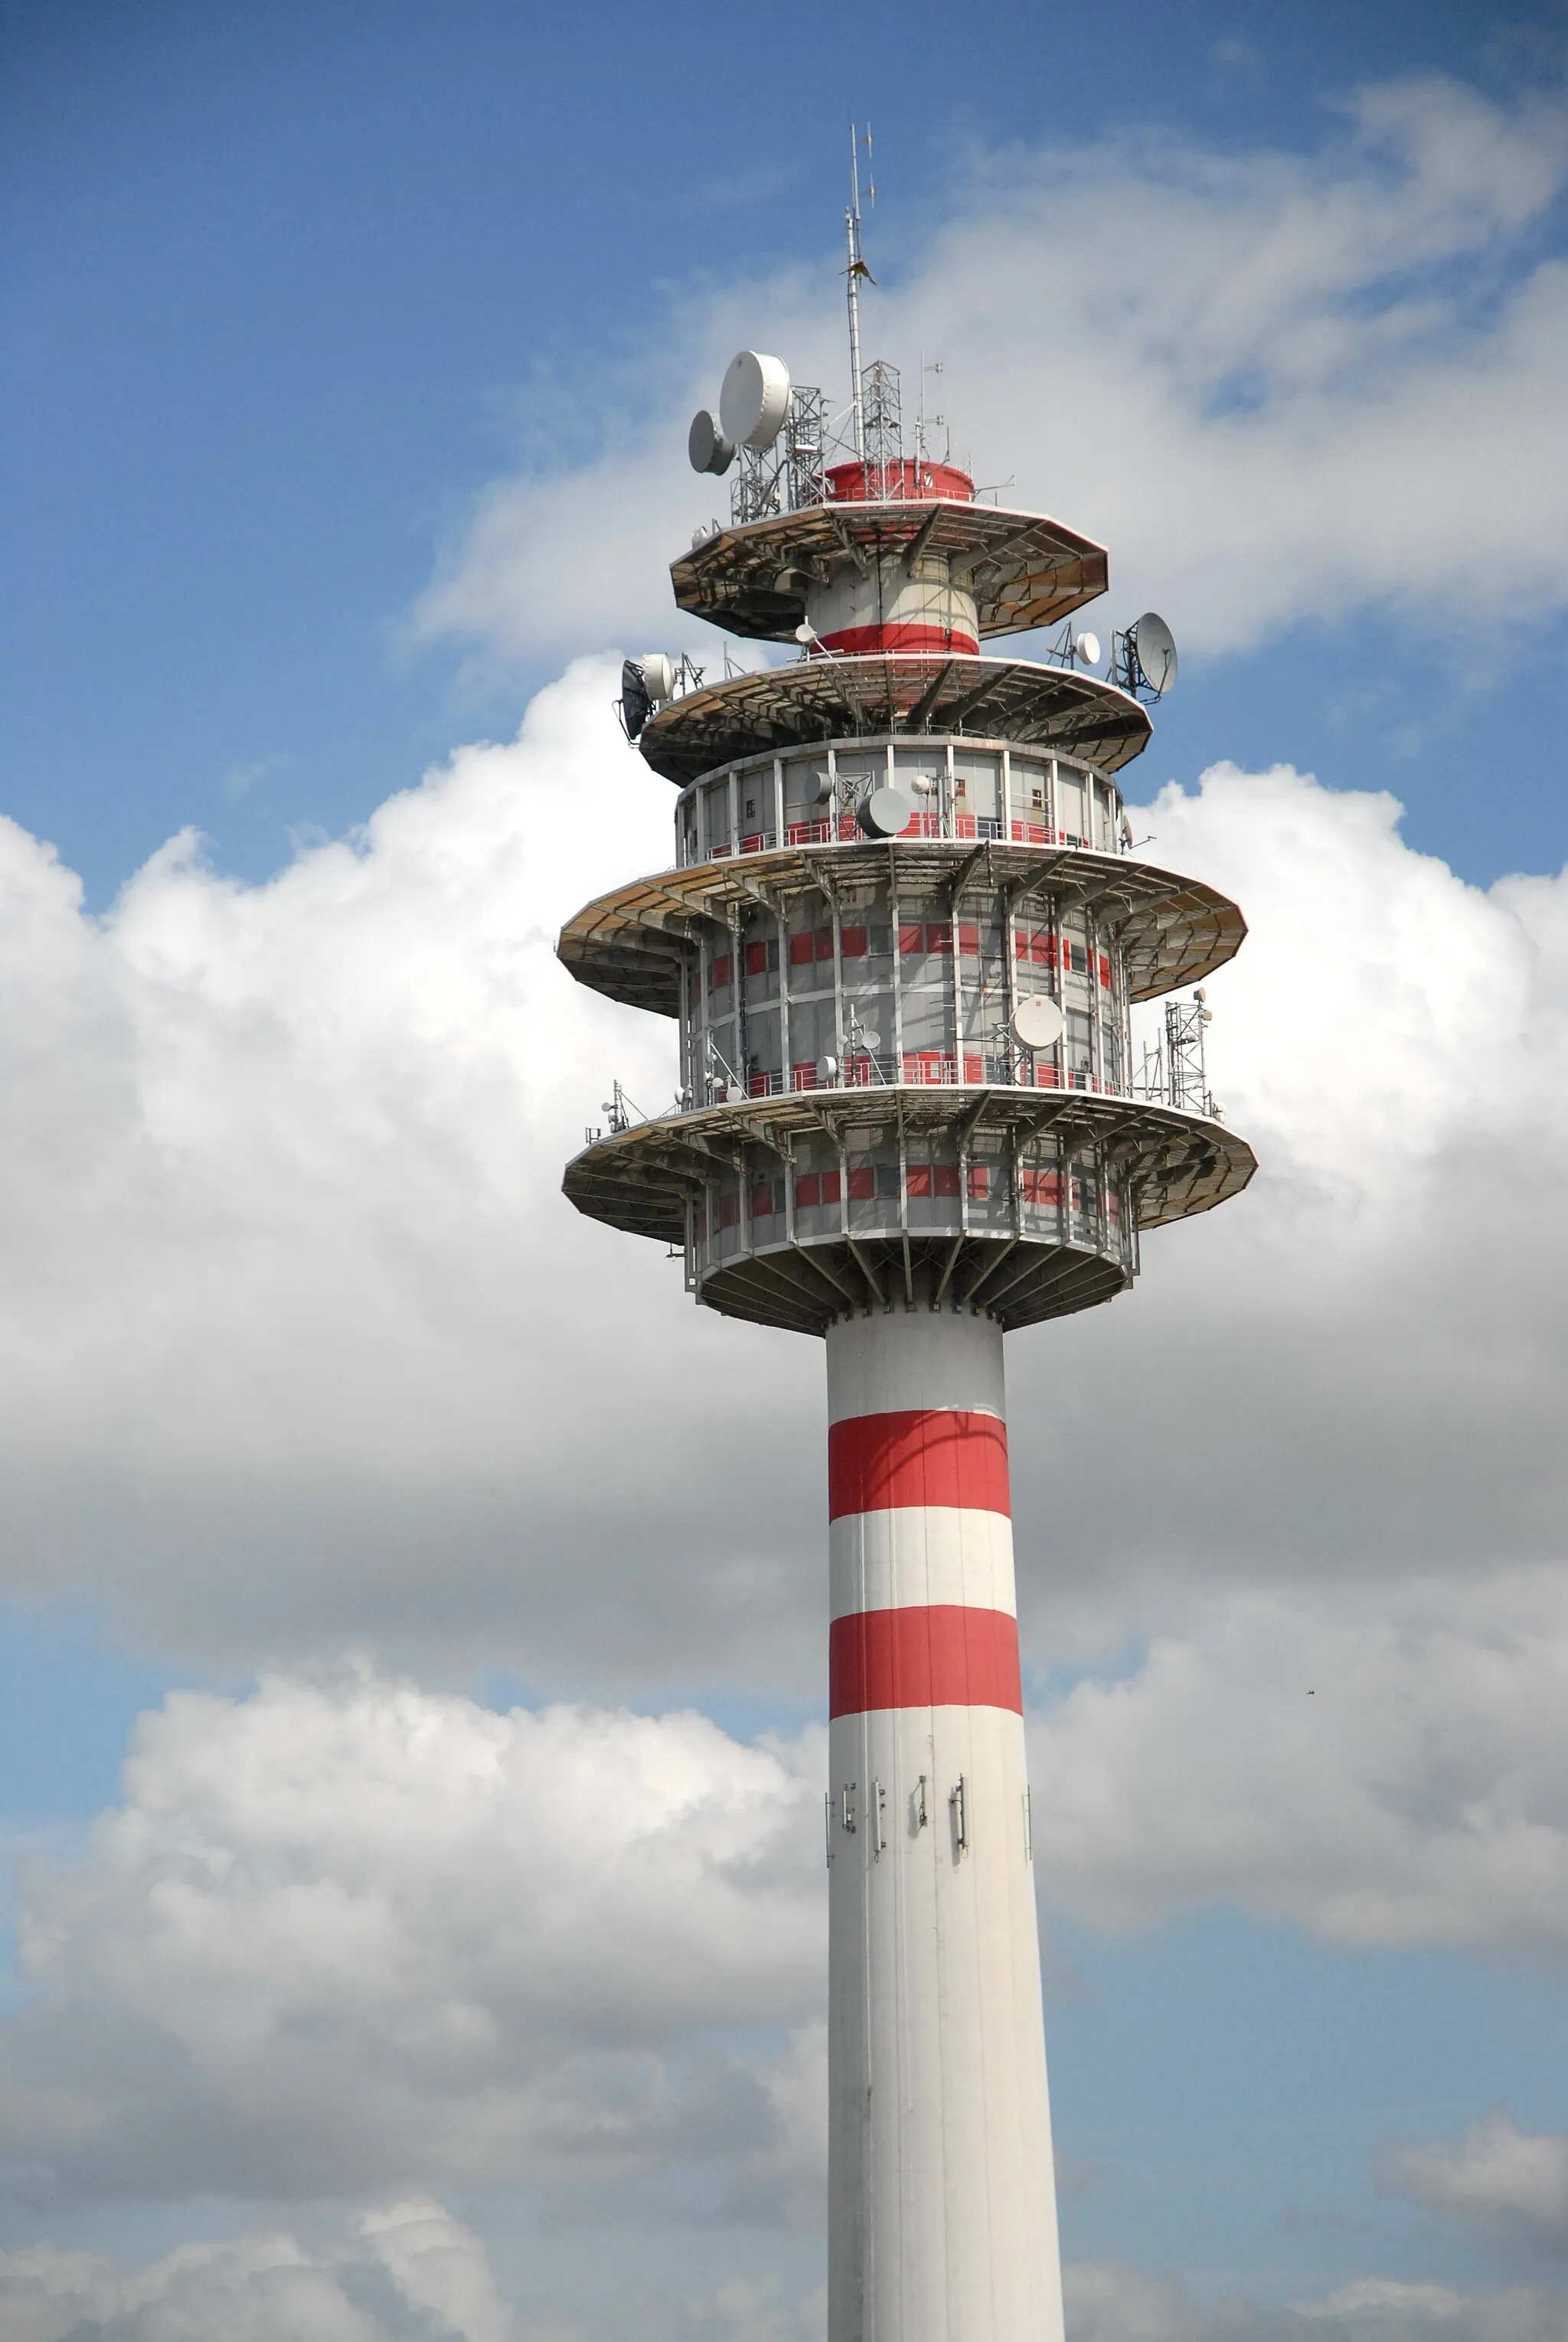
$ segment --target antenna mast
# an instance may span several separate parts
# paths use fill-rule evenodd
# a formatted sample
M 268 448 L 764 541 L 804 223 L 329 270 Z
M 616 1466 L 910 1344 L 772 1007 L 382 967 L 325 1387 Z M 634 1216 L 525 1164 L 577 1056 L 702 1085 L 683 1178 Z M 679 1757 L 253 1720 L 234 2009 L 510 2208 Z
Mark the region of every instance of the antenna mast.
M 846 214 L 848 263 L 847 284 L 854 443 L 857 461 L 864 463 L 865 453 L 858 294 L 859 278 L 875 283 L 862 256 L 860 200 L 858 175 L 858 132 L 852 121 L 852 203 Z M 874 183 L 869 180 L 873 136 L 868 124 L 866 136 L 869 194 L 874 204 Z

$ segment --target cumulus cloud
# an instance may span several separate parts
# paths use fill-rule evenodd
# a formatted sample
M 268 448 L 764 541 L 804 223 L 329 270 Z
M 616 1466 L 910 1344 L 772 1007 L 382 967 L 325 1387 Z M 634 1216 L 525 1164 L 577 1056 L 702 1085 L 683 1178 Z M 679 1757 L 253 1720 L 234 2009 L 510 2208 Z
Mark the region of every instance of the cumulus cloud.
M 88 1592 L 166 1646 L 249 1662 L 347 1645 L 424 1673 L 504 1665 L 545 1694 L 663 1696 L 725 1678 L 813 1699 L 822 1681 L 822 1376 L 819 1346 L 694 1311 L 657 1249 L 578 1219 L 559 1196 L 560 1170 L 615 1075 L 650 1109 L 674 1090 L 673 1030 L 574 986 L 552 955 L 558 922 L 594 890 L 669 857 L 669 798 L 612 729 L 613 662 L 585 661 L 537 698 L 515 743 L 464 748 L 349 840 L 305 847 L 265 886 L 227 881 L 177 840 L 95 921 L 45 847 L 0 825 L 0 1096 L 8 1171 L 0 1196 L 0 1550 L 8 1589 Z M 1195 792 L 1163 791 L 1148 816 L 1159 857 L 1234 891 L 1253 928 L 1240 960 L 1211 984 L 1213 1081 L 1263 1166 L 1244 1200 L 1150 1240 L 1137 1293 L 1113 1307 L 1014 1338 L 1009 1364 L 1024 1641 L 1034 1663 L 1095 1656 L 1139 1631 L 1184 1631 L 1193 1606 L 1226 1585 L 1372 1584 L 1533 1566 L 1559 1554 L 1568 1466 L 1556 1429 L 1568 1405 L 1568 1266 L 1553 1167 L 1568 1144 L 1568 884 L 1520 876 L 1482 893 L 1403 843 L 1393 800 L 1217 766 Z
M 533 2181 L 584 2202 L 669 2180 L 691 2215 L 788 2220 L 821 2177 L 824 2122 L 820 2008 L 826 1977 L 818 1745 L 743 1746 L 695 1713 L 649 1717 L 565 1706 L 500 1715 L 466 1699 L 365 1676 L 331 1683 L 271 1679 L 244 1701 L 181 1692 L 140 1723 L 121 1805 L 100 1819 L 85 1862 L 26 1872 L 19 1932 L 22 1975 L 33 1996 L 0 2037 L 0 2153 L 16 2189 L 40 2202 L 207 2191 L 280 2198 L 450 2182 Z
M 821 1731 L 748 1746 L 694 1712 L 652 1716 L 572 1705 L 501 1712 L 365 1672 L 329 1678 L 270 1677 L 245 1699 L 177 1692 L 137 1726 L 121 1805 L 100 1817 L 84 1859 L 24 1867 L 18 1930 L 25 2001 L 0 2025 L 0 2159 L 13 2191 L 40 2206 L 206 2191 L 268 2199 L 482 2183 L 532 2185 L 573 2219 L 656 2210 L 684 2219 L 814 2227 L 825 2169 Z M 1545 1576 L 1514 1590 L 1506 1633 L 1494 1599 L 1409 1587 L 1391 1605 L 1225 1601 L 1202 1632 L 1160 1638 L 1130 1676 L 1085 1682 L 1031 1716 L 1036 1872 L 1046 1899 L 1102 1927 L 1147 1926 L 1178 1907 L 1224 1900 L 1350 1945 L 1435 1943 L 1561 1959 L 1566 1955 L 1568 1594 Z M 1398 2149 L 1383 2184 L 1465 2215 L 1568 2239 L 1563 2141 L 1525 2138 L 1498 2115 L 1462 2144 Z
M 516 2342 L 517 2327 L 499 2295 L 481 2243 L 434 2201 L 410 2200 L 377 2207 L 362 2215 L 350 2232 L 313 2251 L 285 2234 L 183 2246 L 154 2265 L 132 2270 L 103 2255 L 42 2245 L 0 2253 L 0 2328 L 10 2342 L 202 2342 L 219 2333 L 235 2342 Z
M 134 879 L 105 920 L 84 916 L 76 880 L 15 825 L 0 823 L 0 1089 L 8 1172 L 0 1215 L 0 1383 L 9 1400 L 0 1533 L 13 1591 L 92 1578 L 167 1640 L 257 1657 L 270 1646 L 375 1636 L 434 1663 L 438 1651 L 610 1682 L 634 1666 L 686 1679 L 772 1614 L 756 1650 L 788 1654 L 795 1605 L 778 1564 L 704 1496 L 724 1423 L 754 1419 L 764 1378 L 774 1405 L 803 1404 L 815 1456 L 819 1360 L 802 1345 L 729 1328 L 683 1306 L 679 1276 L 650 1247 L 589 1227 L 560 1197 L 560 1172 L 617 1073 L 645 1108 L 669 1100 L 676 1077 L 672 1027 L 608 1005 L 570 982 L 553 956 L 559 921 L 600 885 L 669 860 L 671 795 L 619 741 L 610 713 L 614 663 L 587 661 L 534 703 L 517 743 L 463 749 L 422 788 L 388 800 L 356 838 L 305 849 L 266 886 L 227 882 L 178 838 Z M 794 1474 L 773 1498 L 783 1538 L 813 1514 Z M 687 1431 L 690 1390 L 710 1393 L 706 1437 Z
M 1192 649 L 1221 652 L 1251 646 L 1296 621 L 1372 608 L 1468 625 L 1562 607 L 1568 587 L 1557 392 L 1568 348 L 1568 270 L 1540 230 L 1567 170 L 1562 95 L 1540 89 L 1509 106 L 1447 79 L 1426 75 L 1363 87 L 1347 96 L 1316 153 L 1221 152 L 1153 134 L 974 155 L 917 250 L 884 255 L 867 327 L 872 347 L 913 367 L 921 351 L 945 356 L 944 400 L 987 480 L 1009 472 L 1017 502 L 1059 512 L 1108 543 L 1129 611 L 1156 596 Z M 423 600 L 417 627 L 516 659 L 602 640 L 603 629 L 672 638 L 664 566 L 728 485 L 694 482 L 684 465 L 684 427 L 738 342 L 782 348 L 802 379 L 845 386 L 833 260 L 815 271 L 728 288 L 684 305 L 605 421 L 605 451 L 572 466 L 548 463 L 492 484 Z
M 1268 1595 L 1230 1596 L 1188 1634 L 1156 1637 L 1135 1670 L 1117 1680 L 1090 1678 L 1031 1719 L 1036 1857 L 1047 1894 L 1085 1919 L 1111 1929 L 1147 1926 L 1178 1908 L 1224 1900 L 1344 1945 L 1439 1944 L 1563 1960 L 1568 1947 L 1568 1590 L 1559 1571 L 1463 1591 L 1416 1584 L 1369 1596 L 1287 1600 Z
M 1523 2238 L 1550 2257 L 1568 2257 L 1568 2135 L 1522 2133 L 1506 2107 L 1491 2109 L 1457 2141 L 1407 2142 L 1392 2148 L 1383 2158 L 1379 2176 L 1384 2189 L 1456 2218 L 1493 2237 Z

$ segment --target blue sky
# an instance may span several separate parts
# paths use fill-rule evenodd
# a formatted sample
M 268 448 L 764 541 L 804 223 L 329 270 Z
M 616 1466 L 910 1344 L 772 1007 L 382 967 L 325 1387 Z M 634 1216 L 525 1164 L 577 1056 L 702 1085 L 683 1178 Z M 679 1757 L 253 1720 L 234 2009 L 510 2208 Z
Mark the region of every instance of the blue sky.
M 584 2207 L 534 2138 L 524 2089 L 494 2170 L 453 2143 L 464 2083 L 378 2160 L 235 2048 L 238 1968 L 210 1975 L 154 1924 L 163 1881 L 199 1842 L 210 1875 L 350 1877 L 351 1857 L 226 1790 L 319 1746 L 322 1815 L 355 1812 L 404 1732 L 466 1778 L 493 1708 L 694 1704 L 733 1738 L 625 1743 L 660 1783 L 772 1748 L 755 1785 L 782 1847 L 812 1777 L 818 1360 L 682 1314 L 661 1270 L 561 1228 L 553 1169 L 612 1076 L 663 1080 L 657 1035 L 557 997 L 547 936 L 601 883 L 664 855 L 668 804 L 623 753 L 606 712 L 613 659 L 681 640 L 662 566 L 706 508 L 684 467 L 684 414 L 743 339 L 832 378 L 848 115 L 876 142 L 869 343 L 913 368 L 940 347 L 945 399 L 985 478 L 1104 533 L 1115 581 L 1174 616 L 1185 647 L 1138 781 L 1175 865 L 1234 886 L 1254 939 L 1216 992 L 1220 1085 L 1275 1184 L 1246 1224 L 1166 1239 L 1144 1289 L 1098 1323 L 1013 1348 L 1026 1633 L 1044 1765 L 1101 1767 L 1117 1787 L 1114 1845 L 1058 1839 L 1044 1882 L 1070 2254 L 1116 2266 L 1112 2296 L 1079 2295 L 1084 2342 L 1137 2310 L 1154 2339 L 1499 2335 L 1511 2287 L 1526 2340 L 1567 2317 L 1560 1070 L 1566 1067 L 1568 472 L 1560 397 L 1568 117 L 1561 8 L 1140 5 L 931 10 L 13 5 L 0 21 L 0 1837 L 45 1868 L 18 1874 L 24 1963 L 5 2007 L 45 2011 L 14 2056 L 19 2106 L 85 2087 L 62 2046 L 74 2021 L 115 2079 L 82 2117 L 87 2146 L 0 2138 L 0 2248 L 63 2258 L 46 2279 L 74 2317 L 152 2342 L 120 2264 L 294 2224 L 323 2297 L 382 2289 L 468 2342 L 600 2342 L 635 2303 L 648 2331 L 800 2342 L 814 2334 L 812 1882 L 756 1991 L 714 2036 L 649 2005 L 674 2143 L 590 2177 Z M 408 2294 L 377 2206 L 434 2203 L 515 2309 Z M 1347 1686 L 1331 1754 L 1275 1745 L 1262 1692 L 1283 1651 L 1334 1663 Z M 218 2011 L 168 2104 L 135 2079 L 185 1992 Z M 678 1394 L 724 1383 L 727 1444 L 694 1512 Z M 368 2107 L 407 2086 L 404 2027 L 345 2067 Z M 517 2069 L 604 2050 L 515 2019 Z M 288 2023 L 335 2025 L 318 1944 Z M 422 1941 L 456 2007 L 506 1993 Z M 730 2154 L 754 2196 L 684 2222 Z M 570 1736 L 514 1761 L 594 1780 Z M 612 1463 L 584 1440 L 594 1412 L 638 1424 Z M 192 2181 L 180 2133 L 211 2138 L 218 2183 Z M 1085 1378 L 1037 1438 L 1024 1427 L 1079 1363 Z

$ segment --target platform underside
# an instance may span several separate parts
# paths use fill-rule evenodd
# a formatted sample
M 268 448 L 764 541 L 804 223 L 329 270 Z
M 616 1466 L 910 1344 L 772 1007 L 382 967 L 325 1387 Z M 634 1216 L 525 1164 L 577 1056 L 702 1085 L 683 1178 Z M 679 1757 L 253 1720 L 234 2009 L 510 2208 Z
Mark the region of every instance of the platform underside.
M 815 505 L 752 524 L 723 528 L 671 565 L 676 605 L 740 636 L 791 640 L 806 612 L 802 575 L 824 581 L 852 561 L 858 566 L 919 550 L 942 557 L 974 596 L 981 636 L 1018 633 L 1050 625 L 1106 591 L 1108 557 L 1103 546 L 1053 519 L 954 499 L 909 500 Z
M 1114 685 L 1074 669 L 964 654 L 874 653 L 804 658 L 701 687 L 667 705 L 646 725 L 637 743 L 654 771 L 683 786 L 735 758 L 882 735 L 978 735 L 1083 759 L 1110 773 L 1119 770 L 1143 751 L 1152 733 L 1145 706 Z
M 1131 1286 L 1133 1271 L 1089 1249 L 925 1236 L 904 1245 L 884 1238 L 815 1245 L 755 1255 L 702 1277 L 696 1298 L 722 1314 L 788 1330 L 824 1335 L 833 1323 L 854 1311 L 893 1306 L 972 1308 L 994 1316 L 1009 1331 L 1104 1303 Z
M 905 893 L 1006 887 L 1019 913 L 1044 896 L 1087 910 L 1099 926 L 1115 930 L 1124 952 L 1129 996 L 1138 1002 L 1203 980 L 1237 952 L 1247 930 L 1238 907 L 1208 886 L 1129 858 L 1077 849 L 957 841 L 895 840 L 876 847 L 865 842 L 793 847 L 708 862 L 634 881 L 583 907 L 564 927 L 557 946 L 561 959 L 579 982 L 618 1000 L 674 1017 L 679 1013 L 681 957 L 734 912 L 765 903 L 784 916 L 803 889 L 817 889 L 829 898 L 871 872 L 894 878 Z
M 1256 1166 L 1250 1147 L 1219 1123 L 1167 1107 L 1078 1092 L 893 1085 L 742 1101 L 644 1123 L 587 1146 L 567 1166 L 563 1192 L 585 1215 L 686 1252 L 699 1299 L 726 1314 L 816 1333 L 847 1312 L 904 1298 L 983 1309 L 1013 1328 L 1106 1301 L 1132 1282 L 1135 1233 L 1203 1211 L 1242 1191 Z M 692 1243 L 693 1216 L 719 1178 L 748 1180 L 783 1169 L 785 1180 L 824 1138 L 845 1154 L 895 1139 L 900 1149 L 948 1146 L 955 1165 L 1048 1145 L 1062 1163 L 1092 1159 L 1129 1199 L 1134 1226 L 1081 1243 L 1033 1231 L 1021 1204 L 1004 1225 L 981 1226 L 963 1173 L 949 1206 L 897 1200 L 857 1210 L 845 1191 L 840 1227 L 801 1231 L 798 1216 L 730 1259 L 706 1259 Z

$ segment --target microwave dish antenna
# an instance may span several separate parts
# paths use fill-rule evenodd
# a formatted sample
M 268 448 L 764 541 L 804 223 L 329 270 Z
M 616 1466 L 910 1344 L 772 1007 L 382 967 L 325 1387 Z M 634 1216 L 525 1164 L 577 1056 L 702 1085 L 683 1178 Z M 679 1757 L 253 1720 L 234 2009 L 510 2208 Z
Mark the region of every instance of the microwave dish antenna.
M 623 729 L 628 742 L 635 742 L 652 715 L 653 700 L 646 683 L 642 664 L 636 660 L 627 659 L 623 662 L 618 709 Z
M 667 704 L 674 697 L 677 675 L 676 665 L 666 653 L 647 654 L 638 662 L 646 693 L 654 704 Z
M 734 440 L 724 433 L 718 419 L 710 410 L 702 409 L 694 416 L 688 431 L 688 458 L 694 472 L 722 475 L 734 461 L 736 450 Z
M 1174 686 L 1177 677 L 1178 663 L 1175 642 L 1168 624 L 1155 613 L 1147 612 L 1127 631 L 1137 670 L 1150 689 L 1160 696 Z
M 744 349 L 732 359 L 724 375 L 720 400 L 720 423 L 724 436 L 734 444 L 761 450 L 771 445 L 779 435 L 789 408 L 791 383 L 787 366 L 775 356 Z
M 1074 655 L 1080 664 L 1091 667 L 1098 666 L 1103 653 L 1098 636 L 1090 630 L 1074 636 L 1073 643 Z
M 896 788 L 882 787 L 873 792 L 861 810 L 860 819 L 863 829 L 873 836 L 890 838 L 901 835 L 915 817 L 916 808 L 911 800 Z
M 1057 1002 L 1046 995 L 1029 996 L 1018 1003 L 1012 1020 L 1014 1032 L 1023 1046 L 1033 1052 L 1051 1049 L 1061 1040 L 1064 1028 L 1063 1011 Z

